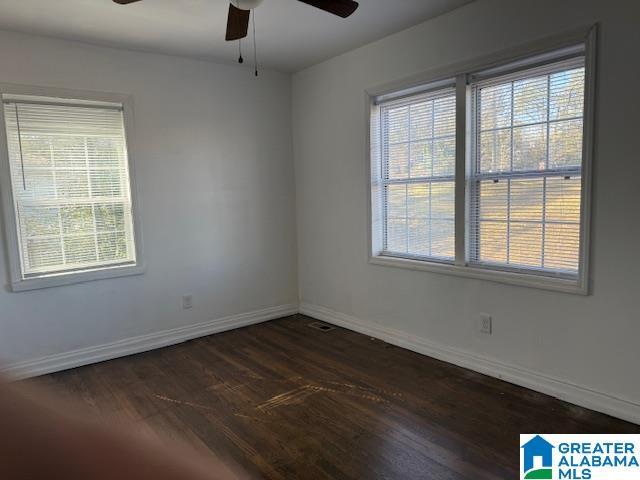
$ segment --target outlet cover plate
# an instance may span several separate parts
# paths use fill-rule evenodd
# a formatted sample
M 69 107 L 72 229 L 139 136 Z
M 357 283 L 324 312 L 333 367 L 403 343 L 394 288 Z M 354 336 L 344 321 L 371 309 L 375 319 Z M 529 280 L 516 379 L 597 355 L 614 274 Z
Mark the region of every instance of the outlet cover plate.
M 182 298 L 182 303 L 183 309 L 189 309 L 193 307 L 193 299 L 191 294 L 184 294 Z
M 478 326 L 478 330 L 482 333 L 491 335 L 492 333 L 492 319 L 491 315 L 485 313 L 481 313 Z

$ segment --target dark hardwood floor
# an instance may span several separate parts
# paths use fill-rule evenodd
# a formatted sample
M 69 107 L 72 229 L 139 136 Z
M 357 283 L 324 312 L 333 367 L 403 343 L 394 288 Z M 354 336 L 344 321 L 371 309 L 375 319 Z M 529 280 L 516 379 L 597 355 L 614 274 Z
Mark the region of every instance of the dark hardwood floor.
M 99 416 L 113 416 L 156 433 L 186 440 L 198 448 L 207 448 L 221 456 L 232 459 L 258 478 L 281 479 L 518 479 L 519 433 L 640 433 L 640 427 L 551 398 L 508 383 L 420 355 L 344 329 L 322 332 L 306 326 L 314 320 L 298 315 L 191 341 L 172 347 L 42 377 L 29 382 L 44 384 L 83 403 Z

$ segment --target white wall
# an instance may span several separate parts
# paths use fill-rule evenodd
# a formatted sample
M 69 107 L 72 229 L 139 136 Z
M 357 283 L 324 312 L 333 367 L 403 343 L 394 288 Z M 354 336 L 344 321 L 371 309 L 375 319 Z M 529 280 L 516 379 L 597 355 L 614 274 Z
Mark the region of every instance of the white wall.
M 0 356 L 4 366 L 129 338 L 297 301 L 294 212 L 294 191 L 290 123 L 291 117 L 290 76 L 263 70 L 257 80 L 250 69 L 150 54 L 125 51 L 0 31 L 0 82 L 133 94 L 135 114 L 134 149 L 147 272 L 143 275 L 19 293 L 9 293 L 4 287 L 0 292 Z M 4 245 L 0 245 L 1 284 L 8 283 Z M 194 309 L 181 309 L 182 293 L 193 293 Z
M 303 310 L 363 329 L 424 351 L 549 392 L 563 394 L 572 401 L 640 421 L 640 383 L 638 379 L 640 326 L 639 301 L 640 260 L 635 252 L 640 244 L 640 224 L 638 220 L 640 165 L 638 146 L 640 91 L 636 85 L 640 70 L 636 49 L 640 44 L 640 2 L 633 0 L 479 0 L 463 8 L 299 72 L 293 77 L 293 124 L 297 201 L 299 284 Z M 365 89 L 581 27 L 600 21 L 594 208 L 593 261 L 593 295 L 585 297 L 417 271 L 367 264 L 367 207 Z M 475 332 L 475 323 L 481 311 L 494 315 L 494 335 L 485 337 Z

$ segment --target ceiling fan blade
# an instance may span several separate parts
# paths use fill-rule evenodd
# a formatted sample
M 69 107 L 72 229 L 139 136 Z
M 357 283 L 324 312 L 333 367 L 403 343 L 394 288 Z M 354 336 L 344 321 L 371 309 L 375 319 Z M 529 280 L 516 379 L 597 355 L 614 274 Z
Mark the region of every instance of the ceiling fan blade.
M 359 6 L 358 2 L 351 0 L 298 0 L 307 4 L 344 18 L 349 17 Z
M 141 0 L 112 0 L 116 3 L 119 4 L 124 5 L 137 2 Z
M 247 36 L 248 27 L 249 25 L 250 11 L 237 8 L 230 2 L 229 9 L 227 27 L 226 35 L 225 39 L 228 41 L 234 40 L 238 40 Z

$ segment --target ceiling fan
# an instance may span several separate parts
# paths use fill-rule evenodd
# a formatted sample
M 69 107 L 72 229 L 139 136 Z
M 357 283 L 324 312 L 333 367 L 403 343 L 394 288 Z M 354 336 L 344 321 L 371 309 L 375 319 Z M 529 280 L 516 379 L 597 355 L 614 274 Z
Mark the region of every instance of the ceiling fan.
M 226 41 L 238 40 L 247 36 L 250 16 L 250 11 L 260 4 L 263 0 L 231 0 L 229 7 L 226 36 L 225 37 Z M 299 1 L 341 17 L 345 18 L 351 15 L 359 6 L 358 2 L 351 0 L 297 0 Z M 134 3 L 142 0 L 113 0 L 115 3 L 123 5 Z
M 242 49 L 239 41 L 247 36 L 251 11 L 261 4 L 263 0 L 230 0 L 227 23 L 227 28 L 225 38 L 228 41 L 238 40 L 239 57 L 238 59 L 239 63 L 243 63 Z M 299 1 L 343 18 L 349 17 L 359 6 L 358 2 L 351 0 L 297 0 Z M 256 47 L 255 24 L 255 13 L 253 19 L 253 41 L 254 63 L 254 71 L 256 78 L 258 75 L 258 71 Z M 118 4 L 125 5 L 142 1 L 140 0 L 112 0 Z

